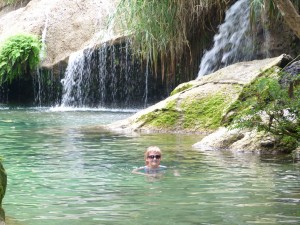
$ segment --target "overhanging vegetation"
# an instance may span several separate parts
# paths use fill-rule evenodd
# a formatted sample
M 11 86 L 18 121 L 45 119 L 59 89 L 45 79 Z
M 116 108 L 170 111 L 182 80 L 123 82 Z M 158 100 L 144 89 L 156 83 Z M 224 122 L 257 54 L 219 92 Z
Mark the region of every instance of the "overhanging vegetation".
M 38 37 L 30 34 L 19 34 L 10 37 L 1 44 L 0 49 L 0 83 L 8 82 L 12 82 L 16 78 L 26 74 L 35 69 L 38 65 L 40 61 L 40 53 L 42 44 Z
M 194 0 L 164 0 L 160 1 L 136 0 L 121 0 L 114 18 L 115 23 L 127 34 L 134 34 L 131 39 L 134 54 L 142 59 L 150 62 L 155 75 L 159 71 L 162 75 L 162 79 L 166 77 L 175 79 L 175 71 L 180 64 L 184 65 L 188 68 L 189 64 L 183 64 L 183 60 L 188 58 L 190 64 L 193 59 L 192 52 L 192 43 L 195 39 L 199 42 L 206 42 L 207 33 L 215 28 L 213 21 L 217 21 L 218 25 L 223 19 L 224 13 L 229 5 L 233 1 L 217 0 L 212 1 Z M 184 71 L 180 76 L 186 76 Z

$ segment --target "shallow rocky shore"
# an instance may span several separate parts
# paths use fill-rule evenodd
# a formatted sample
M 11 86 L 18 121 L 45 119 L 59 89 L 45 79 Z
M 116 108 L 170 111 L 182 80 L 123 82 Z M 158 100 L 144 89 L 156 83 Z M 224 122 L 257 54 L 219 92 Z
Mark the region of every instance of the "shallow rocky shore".
M 105 127 L 113 132 L 120 132 L 157 133 L 161 132 L 168 133 L 199 133 L 208 135 L 193 146 L 198 149 L 207 149 L 211 150 L 226 149 L 234 151 L 263 154 L 274 154 L 288 151 L 282 145 L 278 145 L 276 139 L 269 134 L 265 134 L 251 130 L 229 130 L 222 126 L 222 120 L 227 117 L 227 110 L 237 99 L 245 86 L 249 84 L 258 77 L 263 75 L 264 71 L 274 67 L 276 72 L 290 61 L 290 57 L 285 55 L 273 58 L 238 63 L 219 70 L 209 75 L 201 77 L 200 79 L 181 84 L 173 92 L 174 94 L 162 101 L 146 109 L 139 111 L 128 119 L 111 124 Z M 205 104 L 213 99 L 212 105 Z M 215 117 L 213 121 L 211 117 Z

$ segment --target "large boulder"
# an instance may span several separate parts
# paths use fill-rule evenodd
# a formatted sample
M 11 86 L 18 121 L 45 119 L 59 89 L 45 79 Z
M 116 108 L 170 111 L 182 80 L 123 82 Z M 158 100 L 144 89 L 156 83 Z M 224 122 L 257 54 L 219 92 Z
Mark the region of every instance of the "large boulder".
M 242 91 L 244 86 L 250 83 L 268 69 L 281 64 L 286 58 L 285 54 L 278 57 L 248 62 L 243 62 L 232 65 L 217 71 L 200 79 L 179 85 L 173 92 L 173 95 L 162 101 L 146 109 L 140 111 L 126 120 L 116 122 L 107 126 L 110 130 L 125 132 L 163 132 L 186 133 L 211 133 L 217 130 L 221 125 L 225 115 L 231 104 L 235 102 Z
M 262 132 L 258 132 L 255 130 L 243 130 L 237 129 L 231 130 L 221 126 L 218 130 L 213 133 L 206 136 L 200 141 L 194 144 L 193 147 L 200 150 L 204 151 L 217 150 L 228 150 L 236 152 L 246 153 L 269 154 L 276 154 L 285 150 L 281 147 L 277 147 L 277 139 L 273 136 L 269 134 Z
M 144 133 L 155 132 L 198 133 L 207 134 L 204 138 L 193 146 L 197 149 L 206 150 L 213 150 L 224 149 L 241 152 L 265 154 L 266 153 L 271 154 L 291 151 L 288 146 L 282 145 L 274 136 L 254 130 L 230 130 L 222 126 L 224 121 L 230 116 L 230 108 L 236 101 L 246 85 L 248 85 L 257 78 L 263 75 L 265 71 L 271 68 L 275 68 L 274 72 L 278 71 L 279 66 L 286 63 L 289 58 L 285 55 L 278 56 L 280 57 L 238 63 L 222 69 L 216 72 L 193 81 L 179 85 L 173 92 L 172 96 L 146 109 L 140 111 L 126 120 L 116 122 L 107 126 L 108 129 L 120 132 L 139 132 Z
M 84 48 L 90 44 L 98 41 L 102 38 L 106 38 L 105 35 L 109 35 L 113 36 L 113 30 L 109 33 L 106 28 L 109 15 L 114 11 L 117 0 L 104 1 L 86 0 L 31 0 L 26 6 L 12 11 L 5 11 L 6 7 L 2 7 L 3 11 L 0 15 L 0 43 L 8 37 L 20 33 L 30 33 L 38 35 L 43 38 L 43 40 L 46 45 L 46 57 L 41 65 L 47 67 L 51 67 L 59 62 L 63 60 L 67 60 L 70 54 Z M 104 34 L 98 33 L 104 30 L 108 32 Z

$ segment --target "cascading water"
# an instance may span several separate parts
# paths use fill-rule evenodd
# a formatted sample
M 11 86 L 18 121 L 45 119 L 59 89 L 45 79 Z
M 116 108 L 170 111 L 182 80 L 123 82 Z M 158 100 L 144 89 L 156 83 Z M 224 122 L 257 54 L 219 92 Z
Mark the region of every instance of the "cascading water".
M 224 24 L 220 25 L 218 34 L 215 35 L 214 40 L 214 44 L 211 50 L 207 51 L 202 58 L 198 74 L 198 78 L 204 75 L 206 75 L 228 65 L 241 61 L 251 60 L 253 56 L 254 47 L 252 39 L 249 32 L 250 26 L 250 0 L 240 0 L 230 7 L 230 9 L 226 12 Z
M 45 18 L 45 23 L 44 28 L 42 32 L 42 46 L 39 57 L 41 62 L 43 61 L 46 54 L 46 39 L 48 26 L 49 20 L 49 11 L 51 10 L 47 10 L 46 15 L 45 13 L 46 20 Z M 37 90 L 38 90 L 36 94 L 35 95 L 35 102 L 37 102 L 40 107 L 42 104 L 42 90 L 43 92 L 42 84 L 41 80 L 42 80 L 40 69 L 38 67 L 36 75 L 37 79 L 36 78 L 38 86 Z
M 38 68 L 34 77 L 33 78 L 34 95 L 35 103 L 39 105 L 40 106 L 46 102 L 49 102 L 51 98 L 52 100 L 57 98 L 58 97 L 54 97 L 53 94 L 48 94 L 53 92 L 55 88 L 57 81 L 54 77 L 53 74 L 53 70 L 45 72 L 42 68 Z M 59 1 L 57 0 L 53 0 L 47 4 L 47 8 L 45 12 L 45 21 L 41 39 L 42 45 L 42 46 L 39 57 L 40 57 L 40 62 L 44 61 L 47 54 L 46 50 L 47 42 L 46 43 L 48 29 L 49 27 L 50 13 L 55 4 Z M 52 95 L 51 97 L 49 96 Z
M 40 57 L 41 61 L 43 60 L 46 54 L 46 40 L 47 32 L 49 21 L 49 11 L 51 10 L 48 10 L 45 15 L 46 19 L 45 18 L 45 23 L 44 28 L 42 34 L 42 48 L 40 53 Z
M 151 87 L 151 98 L 149 101 L 149 86 L 154 84 L 150 74 L 150 69 L 148 63 L 144 69 L 138 61 L 133 59 L 130 48 L 130 42 L 127 41 L 118 45 L 109 45 L 105 43 L 97 49 L 93 48 L 89 48 L 75 53 L 70 56 L 65 75 L 61 82 L 63 86 L 63 95 L 60 107 L 146 107 L 148 103 L 158 102 L 163 97 L 162 92 Z
M 84 104 L 85 95 L 84 97 L 84 90 L 88 88 L 89 84 L 89 79 L 91 71 L 85 67 L 84 61 L 86 56 L 90 61 L 91 53 L 88 48 L 88 52 L 85 55 L 83 50 L 78 52 L 74 53 L 70 56 L 68 66 L 66 70 L 64 79 L 60 80 L 63 86 L 63 93 L 61 106 L 64 107 L 68 106 L 72 106 L 76 103 L 78 107 Z

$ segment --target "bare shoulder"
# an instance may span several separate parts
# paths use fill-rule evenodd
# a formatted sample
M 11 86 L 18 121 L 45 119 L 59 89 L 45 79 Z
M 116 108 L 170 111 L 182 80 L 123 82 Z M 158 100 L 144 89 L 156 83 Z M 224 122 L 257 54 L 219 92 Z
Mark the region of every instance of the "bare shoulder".
M 145 167 L 139 167 L 134 169 L 133 168 L 132 173 L 138 174 L 142 173 L 140 172 L 143 171 Z

